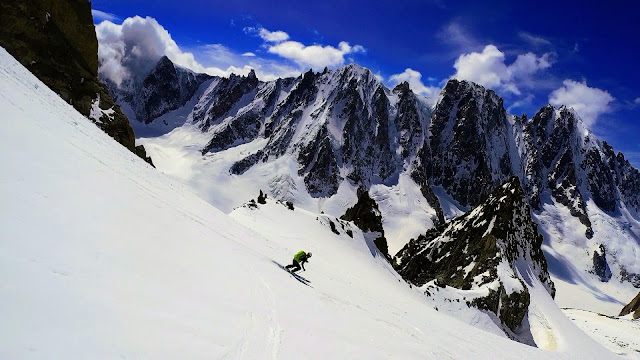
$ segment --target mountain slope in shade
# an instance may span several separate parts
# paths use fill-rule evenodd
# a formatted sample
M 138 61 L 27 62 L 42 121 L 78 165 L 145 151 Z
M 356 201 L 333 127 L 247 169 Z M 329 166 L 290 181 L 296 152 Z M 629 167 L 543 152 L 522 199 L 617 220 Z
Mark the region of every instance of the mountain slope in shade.
M 523 345 L 463 324 L 425 305 L 425 298 L 402 282 L 385 261 L 373 253 L 359 230 L 354 229 L 354 238 L 334 234 L 322 221 L 328 218 L 299 209 L 292 211 L 272 201 L 255 210 L 240 208 L 231 219 L 125 150 L 40 82 L 1 48 L 0 51 L 0 108 L 10 121 L 0 134 L 1 192 L 3 202 L 0 232 L 0 257 L 4 276 L 0 278 L 0 313 L 4 326 L 0 327 L 0 357 L 5 358 L 79 358 L 110 357 L 151 358 L 249 358 L 296 359 L 303 352 L 308 359 L 347 358 L 463 358 L 545 359 L 609 358 L 613 355 L 573 328 L 551 327 L 559 342 L 555 353 Z M 300 248 L 316 250 L 304 276 L 311 280 L 312 288 L 297 282 L 272 262 L 285 263 Z M 559 315 L 548 319 L 551 324 L 563 320 Z

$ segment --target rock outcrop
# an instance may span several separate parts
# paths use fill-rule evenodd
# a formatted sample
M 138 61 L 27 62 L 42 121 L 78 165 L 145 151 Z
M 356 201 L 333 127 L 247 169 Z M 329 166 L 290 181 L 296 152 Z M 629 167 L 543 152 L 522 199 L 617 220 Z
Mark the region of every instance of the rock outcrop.
M 542 238 L 530 214 L 530 207 L 517 177 L 512 177 L 487 197 L 483 203 L 461 216 L 427 231 L 416 239 L 412 239 L 394 258 L 394 267 L 405 280 L 420 287 L 434 280 L 438 286 L 449 286 L 469 292 L 468 303 L 480 309 L 493 312 L 508 329 L 514 331 L 520 326 L 528 310 L 530 299 L 527 282 L 532 283 L 530 276 L 534 276 L 553 297 L 555 293 L 554 285 L 549 276 L 546 260 L 541 250 Z
M 612 275 L 609 265 L 607 261 L 606 252 L 605 246 L 601 244 L 599 247 L 600 251 L 594 250 L 593 256 L 592 261 L 593 259 L 593 268 L 592 272 L 598 276 L 602 282 L 606 282 L 611 279 Z
M 358 201 L 354 206 L 346 210 L 345 214 L 340 217 L 340 219 L 353 222 L 356 226 L 362 230 L 367 241 L 372 241 L 376 247 L 389 261 L 391 258 L 388 252 L 388 248 L 387 241 L 384 234 L 384 229 L 382 225 L 382 217 L 377 204 L 369 195 L 367 191 L 363 189 L 358 189 Z
M 633 313 L 633 318 L 636 319 L 640 318 L 640 292 L 632 301 L 623 308 L 619 315 L 620 316 L 624 316 Z

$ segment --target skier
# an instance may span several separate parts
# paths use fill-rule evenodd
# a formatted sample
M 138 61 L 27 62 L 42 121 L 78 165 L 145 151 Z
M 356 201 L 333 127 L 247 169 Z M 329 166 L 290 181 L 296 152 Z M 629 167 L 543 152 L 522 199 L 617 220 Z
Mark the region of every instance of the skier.
M 309 261 L 307 260 L 312 256 L 311 252 L 307 253 L 304 251 L 299 251 L 294 257 L 292 264 L 286 266 L 285 268 L 289 271 L 293 273 L 300 270 L 306 271 L 304 267 L 304 263 Z

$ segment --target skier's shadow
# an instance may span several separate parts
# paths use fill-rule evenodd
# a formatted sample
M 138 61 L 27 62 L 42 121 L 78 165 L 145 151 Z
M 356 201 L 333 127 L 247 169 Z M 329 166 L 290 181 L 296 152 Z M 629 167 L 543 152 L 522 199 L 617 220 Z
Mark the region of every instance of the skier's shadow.
M 292 276 L 301 283 L 312 288 L 314 287 L 310 285 L 310 281 L 303 277 L 295 273 L 292 273 L 287 270 L 284 266 L 274 260 L 271 261 L 278 266 L 280 268 L 285 271 Z

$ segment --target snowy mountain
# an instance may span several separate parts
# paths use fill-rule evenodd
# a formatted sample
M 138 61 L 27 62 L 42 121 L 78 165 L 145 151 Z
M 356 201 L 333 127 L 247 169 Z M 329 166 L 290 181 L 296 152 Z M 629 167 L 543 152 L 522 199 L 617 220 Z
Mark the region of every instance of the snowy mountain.
M 261 82 L 254 75 L 212 79 L 184 106 L 174 111 L 186 124 L 163 137 L 141 140 L 161 152 L 155 156 L 167 158 L 168 149 L 182 148 L 180 158 L 165 162 L 164 171 L 185 179 L 202 196 L 223 209 L 230 210 L 261 187 L 277 198 L 317 211 L 326 211 L 338 216 L 357 201 L 357 188 L 369 190 L 376 201 L 380 200 L 391 255 L 420 233 L 479 204 L 498 186 L 514 175 L 520 178 L 527 199 L 550 246 L 563 239 L 555 238 L 550 233 L 572 234 L 575 253 L 587 251 L 589 255 L 577 254 L 580 271 L 596 273 L 593 258 L 605 249 L 611 276 L 598 278 L 640 286 L 640 172 L 631 166 L 621 153 L 616 154 L 606 142 L 599 141 L 572 109 L 544 106 L 532 118 L 507 114 L 502 99 L 491 90 L 467 81 L 449 80 L 436 101 L 416 95 L 405 82 L 389 90 L 367 69 L 351 64 L 342 68 L 315 73 L 311 70 L 298 77 Z M 545 208 L 566 213 L 581 224 L 565 229 L 573 220 L 553 226 Z M 416 197 L 418 203 L 409 210 L 392 199 L 398 192 Z M 234 199 L 218 195 L 225 186 L 238 187 L 241 183 L 249 187 Z M 196 168 L 188 170 L 193 176 L 175 173 L 183 165 Z M 202 154 L 185 159 L 184 153 L 191 153 L 196 147 Z M 407 211 L 420 219 L 406 221 Z M 168 112 L 161 119 L 170 119 L 174 113 Z M 249 172 L 261 173 L 258 179 Z M 574 234 L 580 228 L 583 235 Z
M 301 354 L 310 359 L 345 358 L 470 358 L 536 359 L 613 358 L 612 354 L 577 328 L 558 308 L 542 287 L 532 287 L 532 335 L 538 346 L 552 351 L 519 344 L 501 335 L 487 316 L 470 308 L 459 310 L 460 322 L 428 305 L 434 300 L 406 284 L 360 230 L 329 215 L 288 207 L 267 197 L 266 204 L 238 207 L 229 217 L 126 150 L 39 81 L 4 50 L 0 49 L 0 109 L 9 121 L 0 133 L 0 192 L 3 202 L 0 231 L 0 257 L 4 276 L 0 277 L 0 358 L 200 358 L 295 359 Z M 300 249 L 313 249 L 314 255 L 303 276 L 311 283 L 303 285 L 276 265 L 285 263 Z M 467 325 L 473 319 L 491 332 Z M 337 222 L 337 234 L 331 230 L 330 221 Z M 441 302 L 439 308 L 455 305 Z
M 136 74 L 130 78 L 124 79 L 122 83 L 118 85 L 106 77 L 102 77 L 102 81 L 107 85 L 112 96 L 135 126 L 139 122 L 147 124 L 167 113 L 183 106 L 191 99 L 198 90 L 201 84 L 210 79 L 210 75 L 202 74 L 197 74 L 190 70 L 176 65 L 164 55 L 146 74 Z

